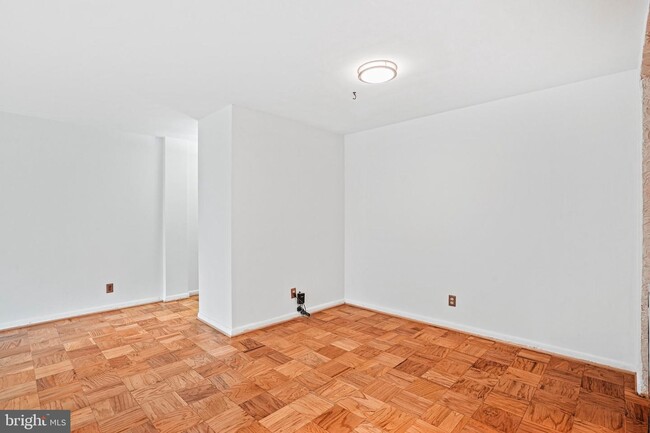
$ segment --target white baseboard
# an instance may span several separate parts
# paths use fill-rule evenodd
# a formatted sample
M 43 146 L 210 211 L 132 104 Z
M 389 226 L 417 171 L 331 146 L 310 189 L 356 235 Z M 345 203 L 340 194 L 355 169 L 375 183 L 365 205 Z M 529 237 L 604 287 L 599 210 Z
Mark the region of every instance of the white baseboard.
M 301 315 L 296 311 L 290 313 L 264 320 L 236 327 L 232 329 L 232 336 L 234 336 L 255 330 L 263 328 L 299 317 Z M 313 313 L 340 305 L 346 302 L 342 299 L 333 301 L 313 306 L 308 306 L 308 310 Z
M 199 290 L 191 290 L 188 292 L 190 297 L 192 296 L 196 296 L 199 295 Z
M 40 323 L 53 321 L 86 315 L 109 311 L 157 302 L 161 301 L 161 297 L 151 297 L 142 299 L 113 304 L 99 306 L 76 310 L 60 313 L 26 319 L 10 322 L 0 323 L 0 330 L 26 326 Z
M 528 348 L 565 356 L 623 370 L 630 372 L 637 372 L 637 366 L 624 362 L 598 356 L 548 344 L 474 327 L 406 312 L 387 307 L 379 306 L 351 299 L 345 299 L 346 304 L 380 312 L 433 325 L 438 326 L 500 341 L 514 344 Z
M 215 320 L 211 318 L 200 312 L 199 312 L 197 316 L 198 320 L 204 323 L 222 333 L 229 337 L 232 337 L 232 328 L 222 325 Z
M 185 292 L 187 293 L 182 293 L 168 296 L 164 296 L 163 301 L 166 302 L 175 301 L 177 300 L 189 298 L 190 294 L 189 292 Z
M 215 320 L 206 316 L 200 312 L 198 315 L 198 319 L 222 333 L 230 337 L 233 337 L 244 333 L 263 328 L 300 317 L 300 315 L 297 311 L 264 320 L 232 328 L 222 325 Z M 342 299 L 308 307 L 308 310 L 313 313 L 337 306 L 345 303 L 343 299 Z

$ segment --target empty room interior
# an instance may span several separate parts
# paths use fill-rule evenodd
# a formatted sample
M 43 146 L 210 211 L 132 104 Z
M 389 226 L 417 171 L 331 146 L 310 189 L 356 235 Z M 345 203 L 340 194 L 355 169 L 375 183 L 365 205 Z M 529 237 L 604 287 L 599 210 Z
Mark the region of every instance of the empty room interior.
M 0 433 L 42 433 L 648 433 L 648 400 L 650 251 L 650 65 L 649 0 L 406 0 L 185 0 L 0 0 Z

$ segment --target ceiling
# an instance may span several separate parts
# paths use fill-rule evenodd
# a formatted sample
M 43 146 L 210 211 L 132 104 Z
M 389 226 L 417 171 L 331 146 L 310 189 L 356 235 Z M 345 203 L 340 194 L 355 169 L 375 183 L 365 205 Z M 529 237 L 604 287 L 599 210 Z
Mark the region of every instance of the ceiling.
M 231 103 L 283 116 L 338 133 L 347 133 L 639 67 L 649 0 L 307 0 L 40 0 L 0 0 L 0 110 L 160 136 L 196 137 L 197 120 Z M 356 79 L 356 68 L 366 61 L 387 58 L 399 65 L 398 79 L 382 85 L 363 84 Z

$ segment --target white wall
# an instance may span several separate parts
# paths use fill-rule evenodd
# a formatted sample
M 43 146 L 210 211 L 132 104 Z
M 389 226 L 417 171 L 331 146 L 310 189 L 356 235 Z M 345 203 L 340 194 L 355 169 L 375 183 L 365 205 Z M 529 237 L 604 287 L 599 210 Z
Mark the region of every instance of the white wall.
M 232 198 L 233 262 L 233 326 L 237 332 L 260 323 L 290 317 L 296 314 L 296 299 L 290 299 L 290 288 L 295 287 L 305 292 L 307 308 L 340 303 L 343 299 L 343 242 L 344 225 L 343 202 L 343 137 L 272 115 L 235 106 L 233 110 L 233 194 Z
M 188 224 L 187 228 L 188 250 L 188 288 L 190 294 L 198 294 L 199 289 L 198 274 L 198 141 L 188 142 L 188 160 L 187 181 L 188 185 L 187 194 L 187 220 Z
M 631 71 L 349 135 L 345 139 L 345 182 L 346 228 L 345 273 L 346 299 L 350 302 L 619 367 L 639 371 L 641 220 L 641 115 L 638 71 Z M 447 307 L 447 294 L 458 295 L 458 307 Z
M 32 322 L 160 299 L 162 279 L 162 150 L 155 137 L 111 132 L 22 116 L 0 113 L 0 329 Z M 115 283 L 115 293 L 105 294 L 105 283 Z
M 198 251 L 196 227 L 197 223 L 196 219 L 197 205 L 196 201 L 197 181 L 196 176 L 197 154 L 196 150 L 197 142 L 167 137 L 163 139 L 164 153 L 164 276 L 163 299 L 167 301 L 183 298 L 198 289 L 198 270 L 197 259 Z
M 198 227 L 199 239 L 198 243 L 199 277 L 199 318 L 207 322 L 228 334 L 232 328 L 232 278 L 231 257 L 232 169 L 232 106 L 199 120 L 198 163 Z
M 200 318 L 227 333 L 237 334 L 249 329 L 297 316 L 295 299 L 290 299 L 290 287 L 296 287 L 306 293 L 308 306 L 316 309 L 340 303 L 343 299 L 343 191 L 343 137 L 271 115 L 237 107 L 230 107 L 199 121 L 199 246 Z

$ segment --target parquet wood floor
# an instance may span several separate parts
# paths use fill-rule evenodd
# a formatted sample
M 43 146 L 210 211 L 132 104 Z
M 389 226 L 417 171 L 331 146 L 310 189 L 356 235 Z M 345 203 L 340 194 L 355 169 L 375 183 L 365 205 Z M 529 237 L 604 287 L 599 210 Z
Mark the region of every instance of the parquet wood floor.
M 635 394 L 633 375 L 348 306 L 343 306 L 230 339 L 197 320 L 197 298 L 168 303 L 159 303 L 0 332 L 0 409 L 36 408 L 72 410 L 72 430 L 81 433 L 157 432 L 168 433 L 262 433 L 266 432 L 331 433 L 552 433 L 621 432 L 639 433 L 648 431 L 648 401 Z

